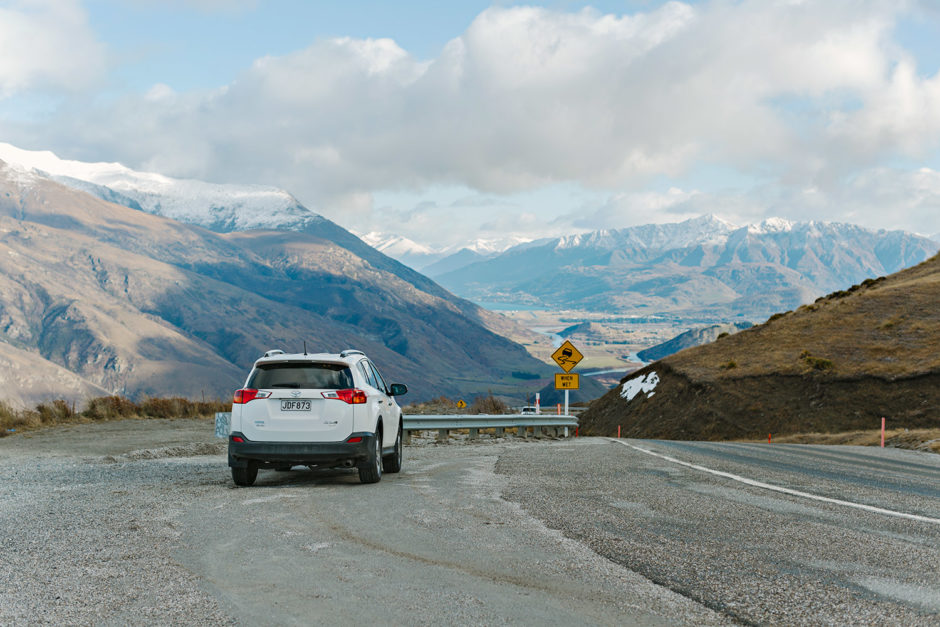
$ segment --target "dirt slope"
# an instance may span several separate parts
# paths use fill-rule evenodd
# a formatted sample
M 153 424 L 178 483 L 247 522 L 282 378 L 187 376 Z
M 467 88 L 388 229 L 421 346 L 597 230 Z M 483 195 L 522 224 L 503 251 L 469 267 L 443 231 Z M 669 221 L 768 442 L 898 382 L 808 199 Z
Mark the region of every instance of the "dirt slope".
M 915 267 L 832 294 L 795 311 L 776 315 L 760 326 L 672 355 L 626 377 L 617 388 L 594 402 L 582 416 L 582 431 L 591 434 L 612 434 L 621 424 L 624 436 L 707 440 L 766 437 L 768 433 L 786 434 L 809 430 L 823 432 L 873 428 L 884 415 L 895 428 L 940 427 L 940 254 Z

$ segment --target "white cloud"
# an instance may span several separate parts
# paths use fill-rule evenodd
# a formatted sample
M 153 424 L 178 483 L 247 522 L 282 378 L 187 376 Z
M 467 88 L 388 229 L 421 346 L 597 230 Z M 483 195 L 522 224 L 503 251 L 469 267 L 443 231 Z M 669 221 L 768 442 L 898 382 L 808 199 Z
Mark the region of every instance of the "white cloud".
M 6 98 L 31 90 L 79 90 L 95 83 L 103 77 L 106 59 L 104 46 L 96 38 L 89 26 L 85 12 L 77 0 L 15 0 L 0 5 L 0 98 Z
M 163 85 L 104 107 L 69 112 L 36 128 L 28 144 L 56 149 L 58 143 L 86 146 L 83 153 L 63 156 L 120 161 L 172 175 L 281 185 L 344 225 L 346 215 L 367 221 L 374 192 L 456 186 L 498 195 L 566 183 L 610 191 L 611 201 L 583 207 L 569 218 L 557 218 L 552 228 L 591 228 L 678 219 L 706 211 L 755 217 L 793 202 L 788 210 L 826 217 L 845 214 L 836 203 L 859 198 L 864 176 L 892 156 L 920 157 L 940 147 L 940 75 L 925 78 L 914 71 L 913 60 L 891 40 L 895 19 L 909 9 L 904 0 L 832 0 L 825 2 L 743 0 L 689 5 L 673 1 L 648 12 L 625 16 L 603 15 L 591 10 L 569 13 L 533 7 L 489 8 L 429 62 L 416 59 L 392 40 L 329 39 L 288 55 L 259 59 L 222 90 L 177 93 Z M 637 192 L 659 175 L 677 180 L 702 163 L 750 174 L 768 183 L 745 193 Z M 545 218 L 537 207 L 503 207 L 501 216 L 481 211 L 481 222 L 496 228 L 536 228 L 527 212 Z M 466 210 L 441 205 L 403 218 L 417 230 L 454 217 L 467 224 Z M 909 198 L 914 180 L 898 175 L 895 205 L 917 213 Z M 13 80 L 9 65 L 0 61 L 0 86 L 29 85 L 44 73 L 25 72 L 32 79 Z M 80 10 L 68 3 L 76 17 L 70 22 L 82 26 Z M 46 72 L 67 74 L 50 62 Z

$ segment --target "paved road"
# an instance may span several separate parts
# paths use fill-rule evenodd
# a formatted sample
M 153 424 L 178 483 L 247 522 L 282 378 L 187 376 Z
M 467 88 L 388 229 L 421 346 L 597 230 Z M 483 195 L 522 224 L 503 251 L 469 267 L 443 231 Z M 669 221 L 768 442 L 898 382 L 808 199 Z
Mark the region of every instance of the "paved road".
M 682 465 L 680 461 L 825 496 L 940 520 L 940 457 L 903 451 L 795 446 L 648 442 L 585 438 L 560 441 L 426 444 L 407 447 L 405 470 L 374 485 L 360 485 L 355 471 L 261 473 L 254 489 L 235 489 L 207 422 L 180 420 L 83 425 L 0 442 L 0 624 L 55 623 L 286 624 L 382 622 L 408 624 L 823 624 L 936 624 L 940 613 L 940 525 L 777 493 Z M 653 457 L 639 447 L 673 458 Z
M 503 497 L 521 504 L 526 511 L 619 564 L 741 622 L 771 624 L 937 624 L 940 619 L 940 456 L 898 450 L 849 447 L 578 439 L 548 447 L 510 450 L 502 455 L 496 469 L 510 479 Z M 935 520 L 914 520 L 768 490 L 676 463 L 682 462 L 836 500 L 847 501 Z M 639 450 L 660 453 L 674 462 Z

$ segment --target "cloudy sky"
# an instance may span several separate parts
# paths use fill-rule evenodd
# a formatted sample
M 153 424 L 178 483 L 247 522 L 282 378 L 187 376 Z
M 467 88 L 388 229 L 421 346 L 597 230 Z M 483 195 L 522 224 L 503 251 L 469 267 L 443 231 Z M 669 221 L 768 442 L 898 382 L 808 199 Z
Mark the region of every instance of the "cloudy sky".
M 535 237 L 683 219 L 709 212 L 741 224 L 771 216 L 851 222 L 874 228 L 901 228 L 929 235 L 940 232 L 940 3 L 930 0 L 761 0 L 542 2 L 414 2 L 283 0 L 0 0 L 0 139 L 28 149 L 48 149 L 67 159 L 121 162 L 133 168 L 213 181 L 272 184 L 289 190 L 309 207 L 354 230 L 394 233 L 440 247 L 479 238 Z

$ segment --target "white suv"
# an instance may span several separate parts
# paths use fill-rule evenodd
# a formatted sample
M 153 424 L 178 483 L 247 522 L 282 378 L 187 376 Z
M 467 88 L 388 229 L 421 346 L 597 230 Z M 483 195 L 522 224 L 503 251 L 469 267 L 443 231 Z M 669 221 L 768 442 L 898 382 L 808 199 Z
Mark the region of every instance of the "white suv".
M 239 486 L 253 485 L 260 467 L 287 470 L 296 465 L 315 467 L 357 467 L 362 483 L 378 483 L 383 472 L 394 473 L 400 471 L 402 460 L 402 427 L 401 410 L 393 397 L 407 393 L 405 384 L 387 385 L 376 367 L 360 350 L 347 350 L 337 354 L 287 354 L 279 350 L 272 350 L 256 361 L 243 388 L 235 392 L 230 425 L 228 456 L 234 482 Z

